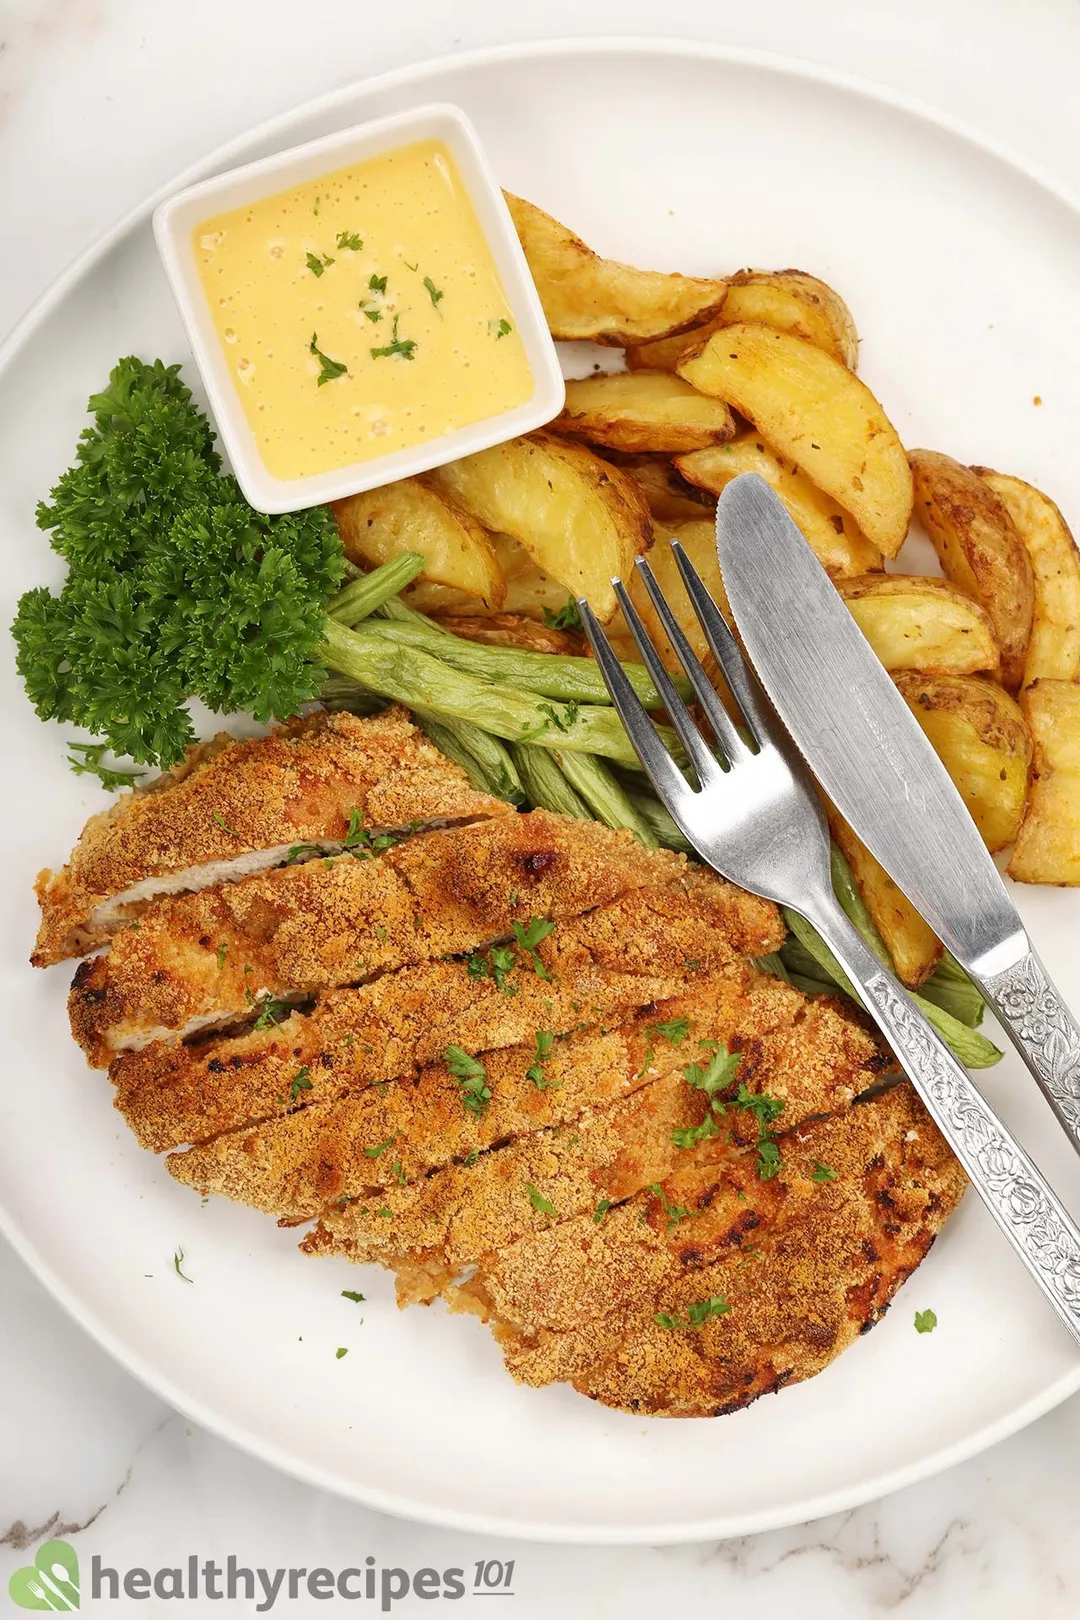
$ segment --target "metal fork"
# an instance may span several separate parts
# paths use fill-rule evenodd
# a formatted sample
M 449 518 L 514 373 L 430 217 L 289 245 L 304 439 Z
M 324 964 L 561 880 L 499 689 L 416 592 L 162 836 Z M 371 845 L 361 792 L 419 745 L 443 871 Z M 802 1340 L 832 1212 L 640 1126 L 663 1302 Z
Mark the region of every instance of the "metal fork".
M 725 710 L 645 561 L 635 564 L 653 606 L 716 739 L 716 752 L 709 746 L 678 693 L 622 583 L 612 581 L 625 618 L 689 758 L 699 786 L 691 786 L 665 746 L 625 676 L 601 626 L 584 600 L 579 602 L 582 621 L 615 706 L 658 795 L 691 845 L 716 871 L 739 886 L 795 910 L 818 930 L 844 969 L 994 1219 L 1074 1337 L 1080 1341 L 1080 1230 L 1044 1177 L 898 982 L 883 966 L 850 923 L 832 892 L 828 827 L 811 777 L 748 667 L 727 624 L 678 541 L 671 546 L 694 612 L 752 738 L 746 742 Z

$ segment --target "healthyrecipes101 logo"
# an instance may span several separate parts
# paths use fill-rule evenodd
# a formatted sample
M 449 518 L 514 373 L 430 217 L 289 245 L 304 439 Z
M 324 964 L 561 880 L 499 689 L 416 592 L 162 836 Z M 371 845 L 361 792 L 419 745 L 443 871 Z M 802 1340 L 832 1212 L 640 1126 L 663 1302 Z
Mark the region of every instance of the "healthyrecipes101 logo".
M 38 1549 L 33 1563 L 15 1571 L 9 1579 L 9 1594 L 15 1604 L 24 1609 L 43 1611 L 71 1611 L 80 1608 L 79 1563 L 75 1549 L 65 1540 L 55 1539 L 46 1542 Z

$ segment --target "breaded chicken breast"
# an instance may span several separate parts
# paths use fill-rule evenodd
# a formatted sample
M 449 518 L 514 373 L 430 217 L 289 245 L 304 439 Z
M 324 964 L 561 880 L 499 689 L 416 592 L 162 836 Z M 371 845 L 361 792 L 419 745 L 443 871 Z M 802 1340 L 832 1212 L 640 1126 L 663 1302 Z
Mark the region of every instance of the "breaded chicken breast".
M 317 713 L 281 727 L 262 739 L 238 741 L 225 734 L 190 750 L 186 762 L 145 789 L 126 794 L 88 822 L 67 865 L 59 873 L 43 870 L 35 885 L 43 916 L 31 962 L 42 967 L 100 946 L 158 896 L 195 891 L 281 865 L 295 852 L 338 852 L 352 829 L 368 837 L 407 828 L 453 824 L 506 814 L 512 807 L 471 788 L 463 771 L 430 744 L 398 705 L 364 721 L 346 713 Z
M 629 833 L 536 811 L 419 835 L 366 860 L 347 855 L 277 870 L 218 888 L 153 903 L 135 927 L 117 936 L 109 953 L 81 964 L 68 1001 L 73 1033 L 94 1066 L 105 1066 L 117 1051 L 240 1019 L 273 997 L 295 998 L 443 956 L 465 953 L 512 936 L 514 924 L 576 915 L 636 888 L 653 886 L 683 871 L 685 859 L 668 851 L 647 851 Z M 776 937 L 775 908 L 759 901 L 762 937 Z
M 435 961 L 389 973 L 358 987 L 324 993 L 304 1011 L 294 1011 L 281 1022 L 188 1044 L 159 1042 L 119 1055 L 110 1067 L 117 1105 L 142 1144 L 159 1153 L 339 1097 L 345 1092 L 400 1077 L 408 1078 L 443 1055 L 451 1043 L 473 1053 L 533 1042 L 539 1029 L 556 1035 L 624 1022 L 635 1010 L 676 996 L 702 976 L 740 961 L 745 944 L 760 941 L 761 914 L 750 914 L 740 891 L 705 869 L 688 867 L 677 879 L 635 892 L 561 924 L 535 947 L 546 977 L 538 975 L 531 954 L 515 944 L 465 960 Z M 293 1081 L 302 1068 L 306 1072 L 293 1097 Z
M 515 1378 L 535 1386 L 562 1380 L 607 1405 L 663 1416 L 712 1416 L 730 1412 L 771 1391 L 814 1375 L 882 1317 L 897 1289 L 921 1261 L 965 1189 L 964 1174 L 911 1088 L 904 1083 L 837 1116 L 803 1126 L 779 1138 L 782 1166 L 772 1179 L 762 1180 L 751 1153 L 718 1153 L 715 1142 L 698 1149 L 693 1162 L 595 1220 L 585 1214 L 482 1256 L 470 1281 L 449 1291 L 455 1307 L 475 1311 L 489 1321 Z

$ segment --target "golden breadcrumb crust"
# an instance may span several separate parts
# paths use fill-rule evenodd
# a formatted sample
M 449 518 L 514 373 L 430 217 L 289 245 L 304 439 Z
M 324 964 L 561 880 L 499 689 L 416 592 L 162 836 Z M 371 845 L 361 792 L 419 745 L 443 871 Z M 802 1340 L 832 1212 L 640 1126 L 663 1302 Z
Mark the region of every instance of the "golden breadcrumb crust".
M 346 855 L 276 870 L 215 889 L 157 902 L 143 915 L 139 927 L 117 936 L 109 953 L 84 962 L 76 973 L 68 1003 L 73 1033 L 94 1066 L 104 1066 L 124 1045 L 242 1016 L 267 995 L 297 995 L 335 987 L 434 958 L 466 952 L 511 934 L 513 921 L 570 916 L 681 872 L 686 862 L 669 851 L 647 851 L 629 835 L 594 824 L 537 811 L 416 836 L 369 860 Z M 764 934 L 775 932 L 773 908 L 759 901 Z
M 965 1189 L 963 1173 L 907 1083 L 834 1117 L 805 1125 L 779 1139 L 784 1166 L 772 1180 L 762 1180 L 750 1152 L 717 1157 L 713 1143 L 697 1151 L 697 1161 L 595 1221 L 584 1215 L 482 1259 L 469 1283 L 449 1291 L 456 1308 L 475 1310 L 491 1323 L 515 1378 L 535 1386 L 562 1380 L 609 1406 L 665 1416 L 712 1416 L 736 1410 L 763 1394 L 815 1375 L 882 1316 L 898 1287 L 920 1262 Z
M 110 809 L 91 818 L 63 871 L 40 873 L 35 886 L 43 915 L 32 962 L 41 967 L 87 951 L 106 941 L 120 924 L 94 919 L 95 908 L 146 880 L 237 859 L 254 851 L 345 838 L 351 815 L 358 810 L 368 828 L 391 829 L 433 820 L 457 821 L 506 814 L 511 806 L 471 788 L 463 771 L 425 740 L 402 708 L 397 705 L 366 721 L 345 713 L 318 713 L 282 726 L 265 738 L 237 741 L 224 734 L 191 750 L 184 766 L 156 781 L 150 789 L 122 795 Z M 138 915 L 145 901 L 128 906 L 126 917 Z
M 673 997 L 699 977 L 737 961 L 749 927 L 753 943 L 761 936 L 759 907 L 749 916 L 741 892 L 704 869 L 687 868 L 683 875 L 663 885 L 637 891 L 585 915 L 562 922 L 538 947 L 548 978 L 538 977 L 528 954 L 515 947 L 499 984 L 491 975 L 490 956 L 481 958 L 482 977 L 461 960 L 431 962 L 385 975 L 358 987 L 324 993 L 307 1012 L 294 1012 L 279 1024 L 188 1044 L 158 1042 L 115 1058 L 110 1070 L 117 1105 L 142 1144 L 159 1153 L 340 1096 L 345 1091 L 415 1073 L 455 1043 L 470 1053 L 534 1041 L 537 1029 L 557 1033 L 623 1022 L 634 1010 Z M 294 1099 L 291 1085 L 301 1067 L 307 1071 Z

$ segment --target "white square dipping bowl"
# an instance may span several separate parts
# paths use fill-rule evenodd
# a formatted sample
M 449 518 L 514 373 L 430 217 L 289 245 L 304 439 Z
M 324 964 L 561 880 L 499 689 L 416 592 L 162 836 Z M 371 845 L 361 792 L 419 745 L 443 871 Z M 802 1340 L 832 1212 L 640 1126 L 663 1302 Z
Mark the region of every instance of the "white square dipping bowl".
M 566 393 L 558 356 L 513 222 L 473 125 L 460 108 L 449 104 L 430 105 L 356 126 L 210 178 L 171 197 L 157 208 L 153 222 L 157 245 L 205 387 L 216 424 L 238 482 L 252 507 L 269 514 L 314 506 L 411 476 L 528 432 L 558 415 Z M 395 148 L 428 139 L 442 140 L 454 158 L 506 292 L 508 306 L 524 347 L 535 387 L 525 403 L 418 445 L 310 476 L 283 480 L 268 472 L 249 424 L 214 323 L 193 250 L 193 231 L 205 219 Z

